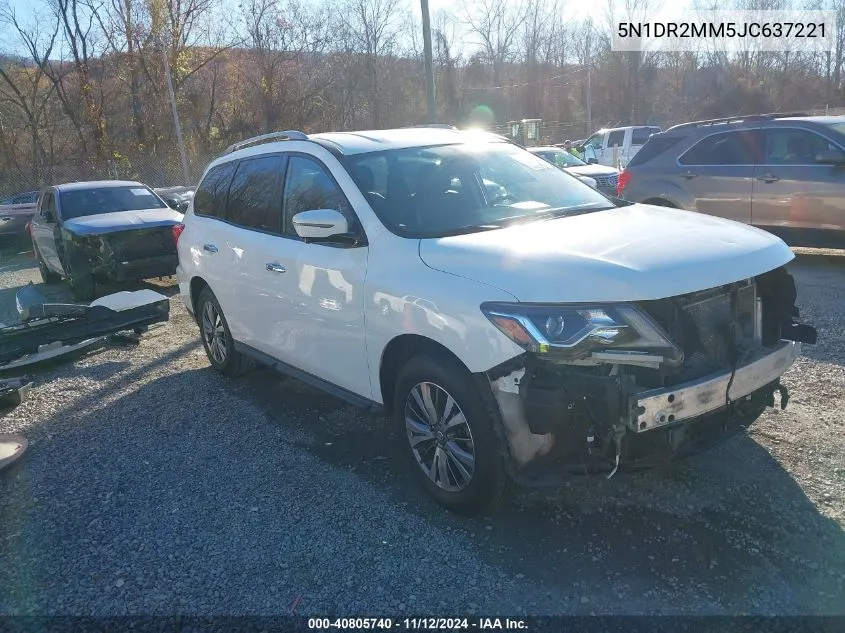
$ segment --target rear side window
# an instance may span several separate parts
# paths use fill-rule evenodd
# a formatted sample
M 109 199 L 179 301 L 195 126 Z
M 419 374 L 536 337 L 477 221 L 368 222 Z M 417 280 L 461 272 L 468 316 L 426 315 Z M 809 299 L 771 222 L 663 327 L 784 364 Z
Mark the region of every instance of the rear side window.
M 232 223 L 248 228 L 277 233 L 281 230 L 281 199 L 278 185 L 284 166 L 284 160 L 281 156 L 271 155 L 240 161 L 230 184 L 225 219 Z
M 607 148 L 612 148 L 615 144 L 621 147 L 624 143 L 625 130 L 615 130 L 608 133 Z
M 194 213 L 198 215 L 223 218 L 225 211 L 226 199 L 229 185 L 235 165 L 232 161 L 214 167 L 207 173 L 197 190 L 194 199 Z
M 638 165 L 643 164 L 655 158 L 670 149 L 676 147 L 679 143 L 682 137 L 678 136 L 672 137 L 652 136 L 633 157 L 628 164 L 628 168 Z
M 632 129 L 632 136 L 631 145 L 636 146 L 638 145 L 642 146 L 648 141 L 652 134 L 660 133 L 660 128 L 650 127 L 640 127 Z
M 750 131 L 734 131 L 711 135 L 698 143 L 685 153 L 679 160 L 680 164 L 687 165 L 715 166 L 724 165 L 754 165 L 758 151 L 755 134 Z

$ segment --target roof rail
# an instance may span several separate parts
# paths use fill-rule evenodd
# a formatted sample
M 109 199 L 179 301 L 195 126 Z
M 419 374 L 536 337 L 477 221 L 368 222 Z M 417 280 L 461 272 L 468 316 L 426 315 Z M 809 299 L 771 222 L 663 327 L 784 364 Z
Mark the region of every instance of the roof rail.
M 460 129 L 455 126 L 450 124 L 431 123 L 429 124 L 421 124 L 410 126 L 412 128 L 435 128 L 455 130 L 457 131 Z
M 710 125 L 725 123 L 755 120 L 768 120 L 778 118 L 806 116 L 811 116 L 805 112 L 777 112 L 772 113 L 737 115 L 726 117 L 684 123 L 673 126 L 666 130 L 666 132 L 679 129 L 683 129 L 691 127 L 700 127 Z
M 308 136 L 302 132 L 294 130 L 287 130 L 268 133 L 247 139 L 230 145 L 223 153 L 224 155 L 244 148 L 250 146 L 266 142 L 290 140 L 309 140 Z

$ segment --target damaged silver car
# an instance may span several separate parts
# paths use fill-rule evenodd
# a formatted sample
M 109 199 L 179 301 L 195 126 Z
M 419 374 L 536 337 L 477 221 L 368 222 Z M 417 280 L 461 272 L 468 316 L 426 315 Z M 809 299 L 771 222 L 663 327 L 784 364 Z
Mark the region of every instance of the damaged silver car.
M 173 275 L 178 264 L 171 228 L 181 222 L 182 214 L 172 209 L 145 184 L 128 181 L 97 181 L 65 184 L 51 187 L 42 192 L 29 229 L 43 281 L 48 284 L 66 278 L 76 300 L 91 300 L 95 295 L 97 282 L 107 280 L 121 282 Z

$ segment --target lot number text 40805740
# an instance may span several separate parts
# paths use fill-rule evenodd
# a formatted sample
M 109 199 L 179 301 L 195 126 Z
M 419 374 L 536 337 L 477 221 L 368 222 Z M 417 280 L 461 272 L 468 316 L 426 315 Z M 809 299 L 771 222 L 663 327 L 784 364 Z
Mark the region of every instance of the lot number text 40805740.
M 528 626 L 524 620 L 507 618 L 447 618 L 427 617 L 394 619 L 390 618 L 308 618 L 308 629 L 317 630 L 343 629 L 350 630 L 388 630 L 392 629 L 405 630 L 435 631 L 474 630 L 527 630 Z

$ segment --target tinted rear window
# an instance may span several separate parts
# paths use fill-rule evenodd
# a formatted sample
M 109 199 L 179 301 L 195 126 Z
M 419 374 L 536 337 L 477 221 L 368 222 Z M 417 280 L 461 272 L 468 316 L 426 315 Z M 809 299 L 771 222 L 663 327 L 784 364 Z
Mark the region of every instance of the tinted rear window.
M 672 137 L 652 136 L 645 144 L 633 157 L 628 164 L 628 168 L 638 165 L 643 164 L 655 158 L 670 149 L 676 147 L 679 143 L 682 137 L 678 136 Z
M 652 134 L 660 133 L 660 129 L 655 127 L 643 127 L 639 128 L 634 128 L 632 132 L 632 138 L 631 145 L 643 145 L 648 141 Z
M 65 219 L 125 211 L 137 211 L 166 208 L 165 203 L 147 187 L 138 185 L 121 187 L 105 187 L 65 191 L 60 193 L 61 216 Z
M 229 185 L 234 168 L 234 162 L 229 162 L 214 167 L 208 172 L 198 188 L 194 197 L 194 214 L 213 217 L 223 217 Z
M 236 224 L 249 228 L 278 233 L 281 227 L 281 199 L 278 184 L 284 165 L 284 159 L 280 156 L 265 156 L 257 158 L 243 160 L 239 163 L 229 190 L 226 215 L 226 219 Z

